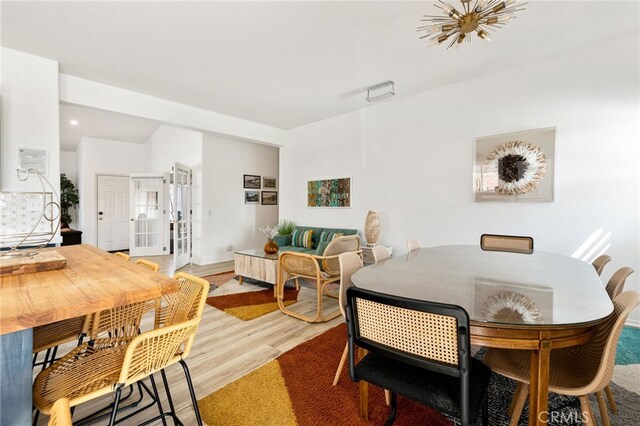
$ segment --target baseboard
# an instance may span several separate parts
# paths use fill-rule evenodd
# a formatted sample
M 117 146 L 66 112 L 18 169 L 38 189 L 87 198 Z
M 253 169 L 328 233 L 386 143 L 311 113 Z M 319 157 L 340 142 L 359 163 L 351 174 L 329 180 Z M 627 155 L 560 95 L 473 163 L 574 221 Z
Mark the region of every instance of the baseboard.
M 625 324 L 627 326 L 629 326 L 639 328 L 640 328 L 640 320 L 628 319 L 627 320 Z

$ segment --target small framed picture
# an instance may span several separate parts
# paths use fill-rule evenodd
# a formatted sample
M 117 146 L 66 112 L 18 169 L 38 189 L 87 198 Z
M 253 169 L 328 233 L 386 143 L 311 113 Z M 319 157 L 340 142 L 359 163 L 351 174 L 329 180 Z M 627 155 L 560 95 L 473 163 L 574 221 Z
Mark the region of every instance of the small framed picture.
M 276 189 L 276 178 L 274 177 L 263 177 L 263 188 L 266 189 Z
M 245 174 L 244 176 L 243 174 L 243 180 L 244 188 L 253 189 L 260 189 L 261 187 L 261 176 L 257 175 L 249 175 Z
M 277 191 L 262 191 L 262 205 L 277 205 L 278 198 Z
M 260 192 L 258 191 L 245 191 L 245 204 L 258 204 L 260 201 Z

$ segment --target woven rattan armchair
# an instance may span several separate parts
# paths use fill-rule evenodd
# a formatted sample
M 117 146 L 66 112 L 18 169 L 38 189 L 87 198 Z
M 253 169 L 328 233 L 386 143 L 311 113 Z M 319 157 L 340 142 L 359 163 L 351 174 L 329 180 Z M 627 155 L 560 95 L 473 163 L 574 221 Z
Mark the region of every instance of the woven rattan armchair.
M 619 295 L 623 291 L 626 280 L 634 271 L 631 267 L 622 267 L 615 272 L 611 277 L 608 282 L 606 286 L 606 290 L 609 296 L 612 300 Z
M 451 416 L 459 417 L 462 425 L 467 426 L 481 410 L 484 426 L 487 419 L 487 389 L 491 371 L 479 361 L 470 356 L 470 332 L 468 315 L 464 309 L 458 306 L 405 298 L 373 292 L 355 287 L 347 289 L 347 325 L 349 329 L 349 369 L 352 380 L 360 382 L 360 417 L 368 421 L 368 383 L 375 384 L 391 392 L 391 409 L 387 424 L 392 424 L 396 414 L 396 394 L 400 394 Z M 369 352 L 356 364 L 355 345 Z
M 283 313 L 308 322 L 326 322 L 340 315 L 340 309 L 327 313 L 322 310 L 323 294 L 335 298 L 339 297 L 327 291 L 327 286 L 340 280 L 339 254 L 350 252 L 361 253 L 359 235 L 350 235 L 334 239 L 328 244 L 322 256 L 286 251 L 280 254 L 278 265 L 277 296 L 278 306 Z M 292 310 L 284 305 L 284 289 L 286 282 L 292 279 L 297 281 L 298 277 L 316 280 L 317 304 L 315 316 L 308 316 Z
M 131 257 L 130 255 L 120 252 L 115 252 L 114 255 L 124 260 L 129 261 Z
M 153 376 L 156 371 L 161 371 L 171 411 L 167 413 L 162 413 L 160 417 L 171 416 L 177 420 L 169 386 L 163 369 L 173 364 L 180 363 L 184 370 L 198 424 L 202 425 L 190 375 L 184 359 L 189 355 L 202 314 L 209 286 L 205 280 L 183 280 L 175 296 L 167 299 L 163 327 L 138 334 L 139 323 L 130 325 L 130 319 L 126 322 L 127 326 L 113 328 L 114 337 L 93 340 L 80 346 L 56 362 L 37 376 L 34 383 L 34 404 L 37 409 L 45 413 L 49 413 L 55 400 L 66 397 L 72 407 L 115 391 L 115 401 L 111 413 L 110 425 L 115 422 L 122 391 L 124 387 L 149 377 L 153 388 L 154 402 L 160 400 Z M 137 303 L 139 316 L 144 312 L 145 302 Z M 120 421 L 125 420 L 138 412 L 123 417 Z M 96 319 L 104 320 L 102 315 Z M 151 393 L 147 386 L 142 385 Z
M 346 292 L 353 284 L 351 280 L 352 275 L 364 266 L 362 258 L 356 252 L 347 252 L 339 255 L 340 273 L 340 281 L 339 304 L 340 310 L 344 318 L 346 319 Z M 334 378 L 333 385 L 337 385 L 348 356 L 348 343 L 347 341 Z
M 640 304 L 640 295 L 632 290 L 617 296 L 613 302 L 615 311 L 597 326 L 594 337 L 585 345 L 553 350 L 551 351 L 549 381 L 549 391 L 564 395 L 579 396 L 584 424 L 591 424 L 593 419 L 587 395 L 595 393 L 604 425 L 609 425 L 608 413 L 604 402 L 603 391 L 610 382 L 613 374 L 617 343 L 625 322 L 630 312 Z M 495 372 L 518 381 L 519 385 L 510 410 L 511 425 L 517 425 L 523 407 L 527 397 L 529 382 L 530 355 L 528 351 L 502 349 L 489 349 L 483 361 Z
M 47 426 L 72 426 L 72 419 L 69 404 L 69 400 L 66 398 L 61 398 L 53 404 L 49 421 Z
M 605 255 L 601 255 L 592 261 L 592 265 L 595 269 L 598 275 L 602 275 L 601 274 L 605 266 L 612 260 L 611 256 Z
M 523 236 L 500 235 L 492 234 L 482 234 L 480 243 L 482 250 L 489 251 L 498 251 L 528 254 L 533 253 L 534 245 L 533 237 Z
M 422 247 L 420 243 L 417 239 L 413 238 L 408 238 L 406 241 L 407 248 L 408 252 L 412 252 L 421 248 L 423 248 Z
M 160 265 L 158 264 L 145 259 L 137 259 L 135 262 L 136 265 L 139 265 L 147 268 L 154 272 L 159 272 L 160 268 Z
M 373 247 L 371 251 L 374 259 L 374 263 L 378 263 L 387 260 L 391 258 L 391 255 L 386 247 L 381 245 Z

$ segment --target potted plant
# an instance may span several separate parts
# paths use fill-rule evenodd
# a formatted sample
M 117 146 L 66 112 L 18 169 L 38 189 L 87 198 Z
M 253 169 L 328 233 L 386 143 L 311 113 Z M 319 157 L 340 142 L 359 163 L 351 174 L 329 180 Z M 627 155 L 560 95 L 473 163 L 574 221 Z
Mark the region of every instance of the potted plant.
M 296 223 L 290 220 L 282 219 L 279 224 L 277 228 L 278 230 L 278 235 L 287 235 L 292 234 L 296 226 Z
M 61 214 L 61 228 L 69 228 L 69 225 L 72 221 L 69 209 L 78 205 L 79 199 L 78 191 L 74 184 L 68 179 L 63 172 L 60 177 L 60 192 Z

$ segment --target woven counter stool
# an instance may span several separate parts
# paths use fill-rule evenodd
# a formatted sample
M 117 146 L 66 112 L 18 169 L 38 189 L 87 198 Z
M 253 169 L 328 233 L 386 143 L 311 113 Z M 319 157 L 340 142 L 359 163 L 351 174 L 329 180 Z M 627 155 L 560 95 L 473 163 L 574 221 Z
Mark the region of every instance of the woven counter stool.
M 57 352 L 59 345 L 77 340 L 79 346 L 83 339 L 87 334 L 88 320 L 91 320 L 86 316 L 82 316 L 59 321 L 33 328 L 33 367 L 40 364 L 36 362 L 39 353 L 46 350 L 45 357 L 41 364 L 43 370 L 56 359 Z
M 137 259 L 135 262 L 136 265 L 142 266 L 147 268 L 154 272 L 158 272 L 160 269 L 160 265 L 158 264 L 145 259 Z
M 72 426 L 72 418 L 69 405 L 69 400 L 66 398 L 61 398 L 54 403 L 51 411 L 51 415 L 47 426 Z
M 587 396 L 595 393 L 604 426 L 610 426 L 609 417 L 602 392 L 612 379 L 615 362 L 616 347 L 625 322 L 630 312 L 640 304 L 640 294 L 629 290 L 617 296 L 613 302 L 615 311 L 605 320 L 597 325 L 595 333 L 591 341 L 584 345 L 552 350 L 550 360 L 549 383 L 549 391 L 564 395 L 579 397 L 581 408 L 586 424 L 591 424 L 593 419 Z M 517 425 L 528 393 L 529 385 L 530 352 L 521 350 L 495 349 L 490 347 L 482 361 L 495 372 L 519 382 L 510 411 L 510 425 Z
M 114 255 L 115 256 L 127 261 L 129 261 L 131 257 L 130 255 L 120 252 L 115 252 Z
M 203 280 L 195 282 L 183 280 L 177 292 L 169 298 L 165 313 L 165 326 L 139 334 L 139 320 L 144 310 L 145 302 L 135 303 L 137 324 L 132 324 L 130 320 L 112 329 L 112 338 L 99 338 L 83 344 L 40 373 L 36 378 L 34 384 L 34 404 L 36 408 L 46 414 L 50 413 L 54 402 L 61 398 L 68 398 L 71 407 L 115 392 L 115 399 L 111 411 L 109 425 L 115 424 L 123 388 L 149 377 L 153 391 L 143 385 L 152 396 L 161 413 L 155 420 L 169 416 L 178 422 L 166 378 L 163 373 L 163 378 L 171 411 L 164 413 L 153 374 L 175 363 L 180 363 L 184 369 L 198 424 L 202 425 L 189 372 L 184 360 L 190 352 L 201 317 L 208 292 L 209 283 Z M 139 410 L 119 419 L 118 423 L 126 420 L 141 411 Z M 114 316 L 118 312 L 108 315 Z

